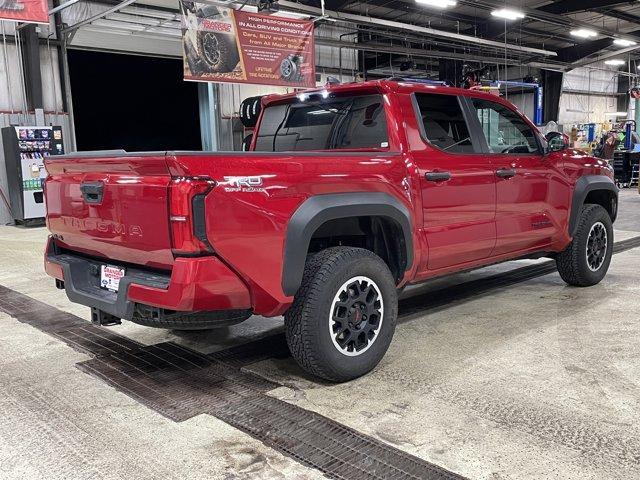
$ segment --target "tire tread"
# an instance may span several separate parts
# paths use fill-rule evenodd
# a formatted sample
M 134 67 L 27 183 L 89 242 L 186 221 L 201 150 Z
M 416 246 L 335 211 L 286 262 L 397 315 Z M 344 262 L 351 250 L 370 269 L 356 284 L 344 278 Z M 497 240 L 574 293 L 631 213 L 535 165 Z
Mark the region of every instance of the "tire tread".
M 318 340 L 316 330 L 313 326 L 314 319 L 314 310 L 320 301 L 319 297 L 330 281 L 333 273 L 341 263 L 360 260 L 368 257 L 380 262 L 387 268 L 380 258 L 369 250 L 353 247 L 332 247 L 308 257 L 300 287 L 291 306 L 285 315 L 285 330 L 288 345 L 292 355 L 302 368 L 313 375 L 332 381 L 343 381 L 351 379 L 323 362 L 318 347 Z M 395 313 L 392 318 L 395 327 Z
M 559 273 L 562 279 L 569 285 L 581 287 L 593 286 L 593 280 L 588 277 L 585 270 L 586 262 L 582 263 L 583 252 L 579 245 L 581 237 L 588 234 L 593 222 L 593 217 L 604 212 L 608 218 L 608 214 L 602 206 L 595 204 L 586 204 L 581 207 L 578 224 L 574 238 L 570 245 L 556 257 L 556 262 Z M 610 242 L 614 241 L 611 237 Z

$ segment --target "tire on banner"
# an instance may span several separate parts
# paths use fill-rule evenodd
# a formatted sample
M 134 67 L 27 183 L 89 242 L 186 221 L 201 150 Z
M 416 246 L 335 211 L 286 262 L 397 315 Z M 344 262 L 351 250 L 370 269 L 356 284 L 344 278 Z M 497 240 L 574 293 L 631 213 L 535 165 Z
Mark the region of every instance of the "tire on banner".
M 231 73 L 236 67 L 240 59 L 238 49 L 234 35 L 205 31 L 200 31 L 198 35 L 199 50 L 201 55 L 202 62 L 205 66 L 207 73 Z
M 244 127 L 249 128 L 253 128 L 256 126 L 258 118 L 261 112 L 262 105 L 261 104 L 262 96 L 256 96 L 254 97 L 250 97 L 246 99 L 241 103 L 240 108 L 240 119 Z

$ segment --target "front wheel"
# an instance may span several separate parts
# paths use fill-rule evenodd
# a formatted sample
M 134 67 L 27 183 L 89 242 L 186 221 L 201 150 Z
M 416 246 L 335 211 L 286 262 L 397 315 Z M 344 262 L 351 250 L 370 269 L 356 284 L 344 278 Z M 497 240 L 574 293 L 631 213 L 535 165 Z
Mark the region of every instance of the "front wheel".
M 582 207 L 578 220 L 578 227 L 571 244 L 557 256 L 556 261 L 559 273 L 565 282 L 573 286 L 585 287 L 597 284 L 604 278 L 609 268 L 613 251 L 614 238 L 612 220 L 608 213 L 601 205 L 587 204 Z
M 397 317 L 397 294 L 395 282 L 389 269 L 382 259 L 368 250 L 349 247 L 336 247 L 327 249 L 309 258 L 306 265 L 301 286 L 296 295 L 293 304 L 285 315 L 286 338 L 291 353 L 300 366 L 310 373 L 327 380 L 341 382 L 357 378 L 371 371 L 380 361 L 389 347 L 395 328 Z

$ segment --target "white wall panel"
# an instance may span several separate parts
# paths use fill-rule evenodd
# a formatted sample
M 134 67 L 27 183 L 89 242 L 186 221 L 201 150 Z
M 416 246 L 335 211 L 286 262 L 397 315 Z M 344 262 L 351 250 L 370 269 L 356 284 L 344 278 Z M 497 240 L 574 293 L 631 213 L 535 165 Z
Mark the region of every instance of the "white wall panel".
M 63 112 L 63 103 L 62 98 L 65 92 L 62 92 L 60 78 L 60 70 L 58 64 L 58 52 L 56 47 L 51 45 L 40 47 L 40 55 L 44 110 L 48 112 Z
M 24 109 L 25 100 L 21 72 L 21 62 L 19 61 L 17 45 L 7 42 L 5 43 L 0 40 L 0 110 L 5 111 L 20 111 Z
M 572 124 L 581 123 L 601 123 L 607 120 L 614 118 L 605 114 L 617 110 L 616 102 L 616 97 L 609 97 L 590 95 L 586 95 L 563 93 L 560 98 L 559 113 L 559 119 L 558 123 L 568 127 Z
M 614 118 L 605 114 L 617 111 L 618 70 L 610 68 L 603 63 L 593 64 L 593 68 L 579 68 L 564 74 L 563 87 L 563 92 L 560 99 L 558 124 L 559 123 L 570 129 L 571 124 L 582 123 L 600 123 Z M 589 94 L 585 92 L 596 93 L 600 95 Z
M 578 90 L 610 94 L 615 95 L 617 91 L 618 79 L 618 69 L 612 69 L 603 63 L 598 63 L 593 65 L 594 68 L 585 67 L 572 70 L 564 74 L 563 86 L 563 90 Z

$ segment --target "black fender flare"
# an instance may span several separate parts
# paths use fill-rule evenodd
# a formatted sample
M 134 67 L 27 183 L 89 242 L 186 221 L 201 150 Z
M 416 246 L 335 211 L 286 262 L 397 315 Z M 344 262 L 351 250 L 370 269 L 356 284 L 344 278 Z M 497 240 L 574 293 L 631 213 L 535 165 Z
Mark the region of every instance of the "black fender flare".
M 569 217 L 569 232 L 572 237 L 575 235 L 578 224 L 578 217 L 581 208 L 590 192 L 601 190 L 608 191 L 614 194 L 617 205 L 618 189 L 613 180 L 605 175 L 589 175 L 579 178 L 575 186 L 571 206 L 571 211 Z M 612 221 L 614 221 L 617 213 L 617 209 L 613 213 Z
M 401 226 L 405 241 L 407 265 L 405 271 L 409 270 L 413 264 L 413 235 L 411 214 L 407 207 L 395 197 L 383 192 L 356 192 L 352 193 L 329 194 L 313 196 L 304 201 L 295 211 L 288 224 L 285 239 L 283 258 L 282 288 L 285 295 L 294 296 L 301 284 L 310 242 L 315 231 L 327 221 L 342 218 L 365 216 L 387 217 L 395 221 Z

